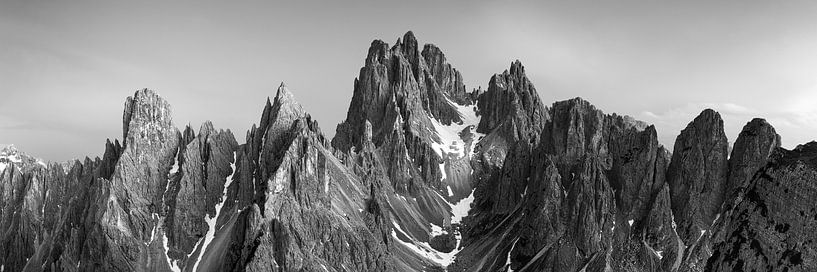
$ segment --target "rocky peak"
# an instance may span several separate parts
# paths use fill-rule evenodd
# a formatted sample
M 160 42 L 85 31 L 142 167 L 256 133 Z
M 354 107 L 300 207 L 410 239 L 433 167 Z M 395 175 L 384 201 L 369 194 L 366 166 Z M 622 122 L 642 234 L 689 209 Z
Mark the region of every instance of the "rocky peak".
M 771 154 L 775 149 L 780 147 L 781 143 L 780 137 L 775 130 L 766 120 L 759 118 L 755 118 L 745 125 L 734 144 L 729 161 L 729 176 L 726 194 L 727 197 L 732 197 L 734 193 L 738 188 L 745 187 L 746 184 L 760 168 L 766 165 Z
M 296 100 L 283 81 L 278 88 L 272 103 L 268 98 L 262 114 L 260 125 L 258 128 L 258 136 L 253 141 L 254 147 L 259 147 L 269 145 L 273 142 L 276 146 L 285 132 L 288 132 L 294 122 L 300 118 L 308 115 L 302 106 Z
M 13 155 L 14 154 L 18 153 L 18 150 L 15 145 L 7 145 L 0 149 L 0 155 L 5 156 Z
M 211 134 L 215 133 L 216 131 L 211 121 L 207 120 L 200 126 L 199 132 L 197 138 L 202 138 L 202 139 L 206 138 Z
M 300 117 L 305 115 L 306 112 L 300 104 L 295 100 L 294 96 L 284 83 L 282 82 L 277 89 L 273 104 L 272 103 L 273 113 L 277 113 L 277 116 L 296 116 Z
M 19 152 L 14 145 L 9 145 L 0 150 L 0 173 L 9 165 L 22 162 L 22 158 L 19 157 Z
M 111 176 L 115 170 L 115 166 L 118 160 L 122 153 L 123 148 L 118 140 L 114 140 L 113 144 L 109 138 L 106 143 L 105 151 L 103 155 L 102 162 L 99 167 L 99 176 L 105 179 L 110 180 Z
M 381 40 L 373 40 L 368 50 L 367 57 L 365 63 L 366 65 L 370 65 L 381 62 L 382 60 L 387 58 L 390 51 L 387 43 Z
M 550 137 L 549 142 L 552 145 L 551 152 L 555 154 L 564 154 L 568 157 L 573 158 L 577 158 L 588 152 L 599 154 L 600 153 L 606 153 L 602 142 L 605 114 L 587 101 L 579 97 L 568 100 L 555 102 L 551 109 L 552 122 L 548 129 Z
M 172 122 L 171 107 L 167 101 L 152 90 L 142 89 L 126 99 L 123 117 L 125 135 L 121 156 L 115 165 L 111 179 L 112 192 L 123 206 L 128 207 L 130 229 L 124 231 L 137 232 L 136 237 L 140 238 L 148 232 L 150 214 L 159 211 L 164 189 L 167 184 L 167 169 L 165 165 L 170 165 L 178 149 L 181 134 Z M 115 216 L 116 211 L 109 209 L 107 216 Z
M 687 126 L 676 139 L 674 150 L 667 174 L 667 182 L 669 183 L 672 202 L 672 207 L 678 226 L 678 233 L 686 244 L 694 243 L 705 231 L 709 230 L 724 200 L 727 181 L 727 158 L 728 142 L 723 129 L 723 122 L 720 115 L 712 109 L 706 109 Z
M 409 54 L 413 53 L 418 52 L 418 43 L 413 31 L 409 30 L 403 35 L 402 40 L 403 38 L 402 43 L 397 43 L 402 47 L 404 54 Z
M 7 168 L 13 165 L 18 169 L 30 169 L 40 167 L 48 167 L 47 163 L 41 159 L 32 156 L 24 152 L 20 151 L 13 145 L 9 145 L 0 149 L 0 174 Z
M 147 89 L 137 90 L 134 95 L 126 99 L 123 117 L 123 145 L 126 146 L 132 144 L 141 146 L 146 145 L 150 146 L 164 142 L 167 138 L 168 132 L 174 130 L 172 119 L 172 111 L 169 103 L 162 98 L 154 91 Z
M 538 134 L 548 118 L 549 118 L 536 90 L 525 74 L 521 62 L 517 60 L 511 63 L 510 73 L 507 69 L 501 74 L 496 74 L 490 79 L 488 90 L 479 98 L 478 105 L 482 118 L 477 128 L 477 132 L 487 133 L 506 123 L 506 131 L 511 127 L 516 126 L 516 131 L 507 131 L 505 132 L 524 137 L 530 137 L 530 133 Z
M 423 76 L 423 71 L 425 68 L 425 64 L 421 58 L 418 43 L 412 31 L 408 31 L 408 32 L 404 34 L 402 42 L 398 41 L 395 45 L 395 47 L 399 47 L 402 53 L 411 65 L 413 74 L 416 81 L 420 82 L 421 81 L 420 77 Z
M 522 61 L 516 60 L 515 61 L 511 63 L 510 71 L 510 75 L 513 75 L 519 78 L 521 78 L 525 77 L 525 74 L 524 67 L 521 62 Z
M 467 94 L 460 72 L 454 68 L 448 63 L 442 50 L 435 45 L 431 44 L 426 44 L 421 53 L 430 73 L 432 81 L 453 101 L 459 104 L 464 105 L 472 104 L 474 99 L 471 95 Z
M 405 129 L 416 137 L 430 141 L 434 137 L 428 132 L 434 128 L 428 116 L 445 125 L 462 122 L 461 117 L 449 100 L 468 103 L 467 99 L 459 99 L 454 97 L 465 97 L 461 76 L 442 59 L 434 59 L 436 72 L 428 67 L 426 57 L 420 53 L 416 37 L 410 30 L 392 47 L 380 40 L 373 41 L 369 49 L 365 66 L 361 68 L 359 77 L 355 81 L 354 92 L 345 121 L 338 126 L 336 136 L 333 140 L 333 146 L 340 150 L 347 151 L 352 147 L 360 148 L 365 120 L 372 124 L 374 142 L 379 144 L 392 133 L 396 120 L 402 120 L 407 124 Z M 439 58 L 433 54 L 426 54 L 431 58 Z M 392 113 L 398 113 L 399 118 Z

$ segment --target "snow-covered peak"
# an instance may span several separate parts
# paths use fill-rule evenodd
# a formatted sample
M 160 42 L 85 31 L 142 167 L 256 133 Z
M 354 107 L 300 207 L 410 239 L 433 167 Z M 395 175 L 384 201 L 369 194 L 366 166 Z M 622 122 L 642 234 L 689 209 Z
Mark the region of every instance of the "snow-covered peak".
M 13 164 L 19 168 L 25 165 L 39 165 L 43 167 L 47 167 L 47 163 L 41 159 L 30 156 L 24 152 L 20 152 L 14 145 L 4 145 L 0 151 L 0 172 L 4 171 L 7 167 Z

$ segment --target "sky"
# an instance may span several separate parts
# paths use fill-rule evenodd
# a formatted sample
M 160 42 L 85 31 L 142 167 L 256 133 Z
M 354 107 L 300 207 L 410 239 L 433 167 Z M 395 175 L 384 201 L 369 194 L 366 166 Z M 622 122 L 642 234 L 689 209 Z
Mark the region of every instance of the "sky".
M 784 148 L 817 139 L 817 1 L 325 1 L 0 1 L 0 145 L 13 144 L 22 151 L 52 161 L 103 155 L 105 139 L 122 139 L 122 112 L 125 99 L 141 87 L 155 90 L 172 104 L 175 124 L 181 128 L 188 123 L 197 129 L 204 120 L 211 120 L 217 128 L 231 129 L 241 143 L 252 124 L 258 122 L 267 97 L 274 96 L 277 86 L 284 81 L 299 102 L 318 120 L 324 133 L 331 137 L 337 124 L 345 118 L 354 85 L 372 39 L 381 39 L 391 44 L 410 29 L 421 43 L 435 43 L 465 79 L 466 88 L 486 87 L 491 76 L 507 69 L 513 60 L 520 59 L 543 101 L 549 103 L 581 96 L 606 113 L 626 114 L 655 125 L 662 144 L 671 148 L 677 135 L 702 109 L 713 108 L 722 114 L 728 139 L 733 143 L 743 125 L 754 117 L 765 117 L 782 136 Z

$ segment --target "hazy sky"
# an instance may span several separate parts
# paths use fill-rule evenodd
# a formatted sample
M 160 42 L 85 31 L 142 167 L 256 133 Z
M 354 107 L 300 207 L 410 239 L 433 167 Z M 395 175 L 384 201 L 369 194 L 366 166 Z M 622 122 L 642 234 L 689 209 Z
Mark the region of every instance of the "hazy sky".
M 175 124 L 180 127 L 190 122 L 197 130 L 203 120 L 212 120 L 216 127 L 230 128 L 242 143 L 247 129 L 259 120 L 265 100 L 283 80 L 330 137 L 345 116 L 352 93 L 354 80 L 364 62 L 367 49 L 373 38 L 392 43 L 405 32 L 413 29 L 420 43 L 436 43 L 464 77 L 468 89 L 487 85 L 490 75 L 506 70 L 513 59 L 520 59 L 545 103 L 581 96 L 606 112 L 626 114 L 656 125 L 661 142 L 670 147 L 680 130 L 706 106 L 718 110 L 724 118 L 730 143 L 735 139 L 741 127 L 753 117 L 766 117 L 782 136 L 786 148 L 817 138 L 817 5 L 815 1 L 581 1 L 547 2 L 504 1 L 488 2 L 460 1 L 417 2 L 413 1 L 258 1 L 190 2 L 168 1 L 0 1 L 0 144 L 15 144 L 19 149 L 52 161 L 103 153 L 105 138 L 121 138 L 123 101 L 136 90 L 147 87 L 156 90 L 173 105 Z

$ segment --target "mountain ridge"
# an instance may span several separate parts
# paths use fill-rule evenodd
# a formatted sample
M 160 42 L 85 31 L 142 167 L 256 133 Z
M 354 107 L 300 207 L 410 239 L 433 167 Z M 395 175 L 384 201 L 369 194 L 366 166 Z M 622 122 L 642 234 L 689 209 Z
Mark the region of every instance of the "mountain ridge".
M 719 113 L 706 108 L 679 134 L 672 153 L 659 143 L 655 127 L 627 116 L 607 114 L 580 97 L 545 105 L 518 60 L 490 78 L 487 90 L 466 91 L 460 72 L 446 60 L 443 50 L 429 43 L 421 48 L 410 30 L 392 46 L 379 40 L 373 41 L 357 78 L 347 115 L 332 139 L 325 137 L 319 126 L 283 82 L 265 103 L 259 121 L 247 132 L 243 143 L 229 130 L 216 129 L 208 120 L 196 131 L 189 125 L 180 130 L 173 124 L 171 105 L 154 91 L 142 88 L 124 101 L 122 142 L 107 140 L 104 156 L 66 164 L 46 163 L 7 147 L 0 154 L 0 241 L 6 249 L 0 257 L 0 270 L 135 271 L 544 271 L 690 271 L 747 269 L 782 270 L 817 270 L 812 239 L 817 230 L 817 211 L 807 205 L 817 200 L 815 151 L 813 142 L 790 151 L 780 147 L 780 137 L 769 123 L 759 118 L 749 121 L 730 150 Z M 796 202 L 784 195 L 797 189 Z

